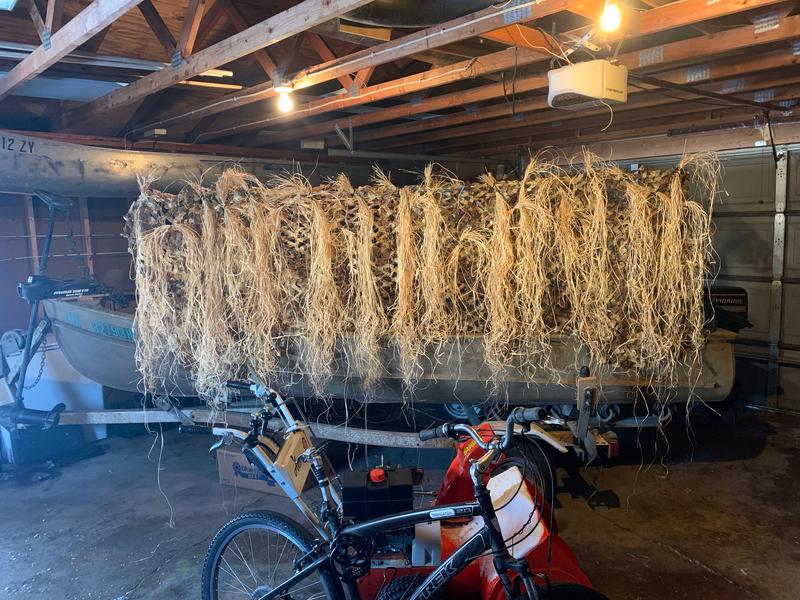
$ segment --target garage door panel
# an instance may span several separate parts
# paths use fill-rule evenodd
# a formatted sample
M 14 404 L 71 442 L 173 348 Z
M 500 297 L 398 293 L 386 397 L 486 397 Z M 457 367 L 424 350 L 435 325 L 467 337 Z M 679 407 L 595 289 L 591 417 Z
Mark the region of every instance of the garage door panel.
M 721 159 L 722 171 L 722 193 L 716 206 L 715 210 L 720 213 L 766 211 L 774 209 L 775 172 L 773 159 L 771 153 L 765 153 L 755 156 L 736 156 Z
M 794 150 L 790 154 L 788 178 L 787 210 L 800 210 L 800 151 Z
M 714 247 L 719 257 L 721 274 L 729 276 L 750 277 L 769 277 L 772 269 L 772 245 L 774 230 L 774 222 L 772 217 L 766 216 L 761 217 L 730 215 L 715 217 L 713 239 Z
M 786 221 L 786 234 L 785 277 L 789 279 L 800 279 L 800 216 L 789 216 Z
M 782 343 L 800 347 L 800 284 L 785 284 L 783 288 L 783 314 Z

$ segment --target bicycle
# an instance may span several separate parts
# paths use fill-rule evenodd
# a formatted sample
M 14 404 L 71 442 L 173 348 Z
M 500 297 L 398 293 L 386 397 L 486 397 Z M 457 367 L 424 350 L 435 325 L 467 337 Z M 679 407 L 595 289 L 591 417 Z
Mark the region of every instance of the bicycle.
M 497 520 L 497 514 L 485 480 L 498 459 L 527 439 L 537 439 L 564 453 L 565 447 L 536 424 L 541 413 L 535 409 L 514 408 L 507 418 L 501 434 L 458 423 L 448 423 L 419 432 L 420 441 L 442 438 L 472 442 L 484 452 L 469 468 L 475 500 L 410 510 L 357 522 L 345 522 L 342 517 L 342 499 L 333 481 L 328 461 L 303 420 L 297 420 L 281 395 L 257 381 L 251 385 L 236 383 L 234 387 L 248 387 L 266 405 L 252 415 L 249 429 L 216 425 L 211 431 L 220 438 L 211 450 L 239 439 L 247 460 L 270 476 L 298 508 L 315 532 L 313 536 L 294 520 L 273 512 L 253 511 L 236 517 L 221 528 L 211 542 L 203 564 L 202 599 L 248 598 L 254 600 L 295 598 L 343 600 L 345 589 L 352 600 L 361 598 L 356 580 L 366 575 L 379 538 L 423 524 L 482 518 L 483 526 L 425 577 L 418 573 L 411 582 L 383 584 L 377 595 L 382 600 L 429 600 L 440 594 L 443 588 L 479 557 L 490 554 L 506 598 L 536 600 L 600 600 L 606 597 L 582 585 L 550 586 L 545 573 L 534 573 L 525 557 L 515 558 L 509 550 Z M 316 481 L 322 499 L 320 511 L 315 512 L 303 498 L 302 488 L 310 472 Z M 268 428 L 269 417 L 277 416 L 284 424 L 284 444 L 277 445 Z

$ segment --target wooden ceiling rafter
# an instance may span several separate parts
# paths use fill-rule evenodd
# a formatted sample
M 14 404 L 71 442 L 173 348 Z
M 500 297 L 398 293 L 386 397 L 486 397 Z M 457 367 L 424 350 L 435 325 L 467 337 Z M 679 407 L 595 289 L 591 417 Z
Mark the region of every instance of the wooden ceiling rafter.
M 349 74 L 370 66 L 383 64 L 432 48 L 437 48 L 459 40 L 473 37 L 505 25 L 512 8 L 502 9 L 491 7 L 481 11 L 360 51 L 333 61 L 302 70 L 294 79 L 295 89 L 301 89 L 332 80 L 343 74 Z M 175 71 L 162 70 L 74 110 L 64 119 L 67 129 L 91 120 L 96 115 L 138 100 L 144 95 L 194 76 L 196 71 L 179 78 Z M 209 114 L 222 112 L 275 96 L 270 82 L 256 85 L 214 101 L 163 119 L 172 123 L 187 119 L 198 119 Z M 302 31 L 310 30 L 321 21 L 319 11 L 308 11 L 306 5 L 311 2 L 318 4 L 325 1 L 331 9 L 327 19 L 344 14 L 370 0 L 306 0 L 280 14 L 304 15 L 305 20 Z M 220 49 L 215 60 L 205 53 L 202 61 L 184 61 L 193 66 L 200 62 L 206 65 L 200 72 L 231 61 L 229 47 L 235 36 L 204 50 Z M 543 0 L 530 8 L 530 20 L 557 13 L 571 5 L 576 0 Z M 236 44 L 236 48 L 246 45 L 247 51 L 235 57 L 248 54 L 266 44 L 250 27 L 246 36 L 244 31 L 237 35 L 249 38 L 247 44 Z M 277 42 L 289 36 L 273 37 L 269 41 Z M 347 5 L 341 10 L 333 9 Z
M 40 41 L 45 44 L 49 38 L 49 32 L 41 14 L 39 8 L 34 0 L 23 0 L 19 3 L 26 9 L 30 16 Z
M 242 31 L 185 58 L 179 65 L 162 69 L 71 111 L 65 115 L 64 126 L 73 126 L 92 120 L 98 115 L 135 102 L 150 94 L 194 77 L 204 72 L 221 66 L 248 55 L 257 50 L 302 32 L 315 25 L 365 5 L 370 0 L 305 0 Z M 137 2 L 141 0 L 127 0 Z
M 323 38 L 318 34 L 308 30 L 304 35 L 319 57 L 326 62 L 331 62 L 335 61 L 339 58 L 334 53 Z M 350 74 L 340 74 L 337 78 L 343 89 L 348 92 L 354 87 L 364 87 L 358 86 Z
M 0 81 L 0 100 L 5 98 L 21 85 L 43 72 L 62 58 L 73 51 L 138 4 L 142 0 L 95 0 L 51 36 L 49 49 L 42 45 L 36 48 L 5 75 Z
M 452 93 L 445 98 L 434 96 L 352 118 L 351 124 L 356 127 L 394 119 L 420 112 L 428 112 L 465 105 L 505 96 L 508 91 L 504 84 L 490 84 L 461 92 Z M 663 57 L 663 61 L 655 65 L 691 59 L 693 55 L 702 54 L 706 48 L 700 47 L 728 42 L 727 50 L 736 49 L 740 43 L 753 45 L 760 36 L 767 42 L 771 37 L 784 38 L 773 34 L 782 28 L 776 29 L 761 36 L 754 33 L 753 26 L 736 28 L 739 36 L 732 36 L 728 31 L 710 36 L 704 40 L 707 44 L 700 43 L 698 37 L 655 47 Z M 292 129 L 283 134 L 271 136 L 274 144 L 292 140 L 316 136 L 334 131 L 337 119 Z M 523 48 L 529 54 L 522 56 L 508 54 L 510 61 L 504 68 L 527 65 L 549 59 L 548 55 L 543 56 L 527 48 Z M 522 92 L 543 89 L 547 83 L 546 75 L 536 75 L 518 80 L 515 85 L 517 92 Z M 720 14 L 730 14 L 737 10 L 748 10 L 752 7 L 747 1 L 735 0 L 721 0 L 712 6 L 719 7 Z M 641 50 L 618 56 L 620 60 L 630 68 L 639 68 Z M 706 7 L 706 0 L 679 0 L 684 8 Z M 672 7 L 665 15 L 665 20 L 673 26 L 683 23 L 675 20 L 679 14 Z M 380 84 L 397 91 L 396 97 L 406 92 L 404 87 L 397 85 L 399 80 Z M 646 22 L 649 34 L 655 32 L 658 27 L 659 19 L 651 17 Z M 684 23 L 697 22 L 697 15 L 691 11 L 684 13 Z M 778 0 L 751 0 L 763 5 Z M 308 111 L 300 115 L 305 118 L 311 116 Z M 358 98 L 350 98 L 350 104 L 354 103 Z M 660 7 L 646 12 L 661 11 Z M 500 52 L 488 56 L 499 56 Z M 482 56 L 481 63 L 488 58 Z M 701 14 L 709 14 L 704 9 Z M 246 130 L 242 126 L 238 131 Z M 670 59 L 670 52 L 675 56 Z M 328 105 L 326 109 L 336 106 Z
M 491 156 L 518 151 L 520 147 L 527 147 L 534 151 L 538 148 L 544 148 L 555 144 L 588 144 L 603 141 L 610 141 L 663 134 L 668 135 L 683 134 L 691 130 L 711 129 L 723 127 L 740 126 L 754 127 L 754 109 L 745 107 L 729 107 L 710 110 L 702 113 L 686 113 L 670 117 L 662 117 L 658 123 L 648 120 L 626 122 L 623 126 L 611 132 L 598 132 L 598 127 L 593 131 L 582 133 L 578 130 L 570 135 L 566 132 L 553 133 L 536 137 L 531 136 L 526 142 L 512 142 L 501 145 L 493 145 L 455 153 L 456 156 L 474 157 L 487 155 Z M 796 99 L 800 95 L 800 86 L 794 86 L 776 98 Z M 779 122 L 783 117 L 775 117 L 775 122 Z M 788 119 L 796 120 L 796 117 Z
M 193 52 L 205 8 L 206 0 L 189 0 L 185 14 L 184 23 L 177 45 L 176 52 L 183 59 L 189 57 Z
M 483 132 L 514 128 L 520 126 L 511 120 L 493 120 L 516 115 L 521 120 L 526 113 L 548 108 L 546 98 L 523 98 L 514 103 L 494 104 L 428 120 L 424 123 L 413 122 L 372 129 L 361 133 L 356 138 L 357 143 L 368 143 L 380 140 L 383 147 L 394 147 L 434 141 L 438 139 L 465 136 Z M 695 83 L 700 88 L 708 82 L 755 72 L 798 64 L 800 59 L 787 48 L 781 51 L 749 57 L 744 60 L 709 65 L 704 81 Z M 658 78 L 674 83 L 690 83 L 690 68 L 683 67 L 658 73 Z M 572 113 L 559 111 L 553 115 L 553 120 L 568 119 Z M 629 100 L 644 92 L 635 88 L 629 90 Z M 626 105 L 619 106 L 623 111 Z
M 197 50 L 203 46 L 204 42 L 208 39 L 211 32 L 214 29 L 224 16 L 224 5 L 215 0 L 211 0 L 206 6 L 203 17 L 199 26 L 195 44 Z
M 99 52 L 99 51 L 109 32 L 113 24 L 107 26 L 91 38 L 80 47 L 80 50 L 86 52 L 93 54 Z
M 150 30 L 164 50 L 166 57 L 171 58 L 177 47 L 177 41 L 155 6 L 151 0 L 142 0 L 138 7 Z
M 45 21 L 45 26 L 51 36 L 61 29 L 64 23 L 64 0 L 48 0 L 47 3 Z
M 239 33 L 245 30 L 250 26 L 245 17 L 237 7 L 229 0 L 216 0 L 221 5 L 225 15 L 233 26 L 236 32 Z M 261 48 L 252 53 L 253 57 L 270 80 L 275 78 L 277 70 L 277 66 L 273 57 L 266 48 Z
M 497 132 L 489 131 L 478 133 L 469 138 L 450 138 L 426 147 L 437 151 L 457 152 L 471 146 L 494 143 L 504 145 L 532 136 L 554 134 L 564 130 L 617 125 L 621 123 L 628 124 L 639 117 L 638 111 L 644 111 L 639 120 L 644 120 L 708 110 L 712 104 L 717 108 L 734 108 L 743 106 L 735 104 L 735 98 L 731 98 L 731 104 L 726 107 L 723 103 L 710 102 L 702 98 L 682 97 L 678 94 L 667 97 L 657 94 L 644 94 L 640 100 L 616 107 L 614 113 L 609 113 L 608 108 L 588 111 L 577 118 L 574 114 L 562 119 L 555 118 L 551 111 L 546 111 L 549 115 L 534 113 L 542 118 L 533 118 L 527 123 L 521 123 L 517 129 Z M 792 78 L 774 77 L 765 77 L 761 72 L 742 78 L 742 90 L 737 93 L 739 97 L 747 98 L 755 92 L 768 89 L 777 90 L 782 87 L 791 86 L 795 89 L 800 81 L 800 75 L 796 74 Z M 720 93 L 725 90 L 725 81 L 703 86 L 705 90 Z M 775 101 L 787 100 L 792 98 L 776 93 Z M 749 114 L 759 113 L 758 109 L 748 105 Z

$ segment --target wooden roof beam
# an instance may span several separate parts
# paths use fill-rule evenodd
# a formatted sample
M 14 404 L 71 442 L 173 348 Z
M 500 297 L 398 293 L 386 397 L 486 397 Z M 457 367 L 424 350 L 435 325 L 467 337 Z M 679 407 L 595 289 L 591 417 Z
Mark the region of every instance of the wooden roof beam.
M 41 42 L 44 44 L 49 43 L 49 33 L 39 10 L 39 9 L 34 0 L 24 0 L 19 4 L 27 10 L 30 16 Z
M 197 52 L 186 58 L 176 67 L 168 67 L 144 77 L 124 87 L 109 93 L 68 113 L 65 117 L 65 123 L 74 125 L 91 120 L 99 114 L 133 103 L 147 95 L 176 84 L 243 57 L 255 51 L 307 30 L 315 25 L 353 10 L 366 4 L 371 0 L 305 0 L 298 4 L 209 47 Z M 118 2 L 128 2 L 134 5 L 142 0 L 114 0 Z M 102 0 L 95 0 L 93 6 Z
M 632 70 L 651 72 L 678 62 L 697 62 L 715 55 L 770 42 L 785 40 L 800 36 L 800 15 L 782 19 L 778 28 L 757 35 L 751 26 L 745 26 L 700 38 L 692 38 L 656 47 L 660 61 L 640 68 L 640 56 L 647 56 L 653 49 L 646 49 L 617 56 L 620 62 Z M 463 91 L 425 98 L 418 102 L 398 105 L 353 118 L 351 122 L 354 128 L 406 117 L 413 114 L 467 105 L 503 97 L 507 90 L 500 84 L 491 84 Z M 272 136 L 276 143 L 296 138 L 306 138 L 333 132 L 336 119 L 297 128 L 285 134 Z M 515 84 L 517 93 L 545 90 L 547 86 L 547 75 L 543 74 L 518 79 Z M 435 121 L 425 122 L 426 128 L 436 128 Z M 449 119 L 449 115 L 439 119 Z
M 755 34 L 752 26 L 741 27 L 702 38 L 693 38 L 659 46 L 655 50 L 653 60 L 642 69 L 650 71 L 673 62 L 684 61 L 767 42 L 800 34 L 798 16 L 782 20 L 786 25 L 762 34 Z M 491 84 L 440 97 L 435 96 L 352 118 L 348 123 L 356 127 L 404 117 L 418 112 L 434 112 L 441 109 L 470 104 L 504 96 L 508 90 L 501 84 Z M 275 144 L 297 138 L 310 137 L 332 132 L 337 121 L 335 119 L 294 129 L 288 133 L 271 136 Z M 546 74 L 516 80 L 515 89 L 519 93 L 547 88 Z M 775 3 L 775 0 L 743 0 L 721 0 L 714 5 L 726 14 L 739 6 L 741 10 L 750 10 L 749 1 Z M 617 58 L 631 69 L 639 69 L 642 56 L 648 57 L 645 50 L 625 54 Z M 504 68 L 528 65 L 543 59 L 537 55 L 532 50 L 523 49 L 532 54 L 515 56 L 513 62 Z M 688 2 L 699 9 L 706 6 L 706 0 L 681 0 L 684 8 L 689 9 Z M 409 93 L 405 87 L 393 88 L 400 79 L 382 84 L 385 88 L 396 89 L 398 95 Z M 685 15 L 686 22 L 696 22 L 696 16 L 688 11 Z M 673 8 L 665 15 L 674 26 Z M 658 20 L 650 17 L 651 28 L 656 28 Z M 297 116 L 307 117 L 314 113 L 305 112 Z M 660 8 L 646 12 L 659 12 Z M 291 116 L 282 118 L 288 120 Z
M 247 122 L 229 127 L 230 133 L 239 133 L 261 129 L 268 125 L 290 122 L 296 119 L 342 110 L 401 95 L 416 94 L 445 84 L 492 73 L 509 68 L 517 61 L 521 64 L 527 64 L 542 58 L 539 53 L 529 50 L 509 48 L 483 57 L 478 61 L 474 59 L 467 60 L 444 67 L 432 68 L 422 73 L 408 76 L 382 84 L 370 86 L 361 89 L 355 94 L 313 99 L 303 103 L 298 102 L 291 113 L 283 114 L 277 113 L 254 122 Z M 276 143 L 298 137 L 294 130 L 281 134 L 270 135 L 270 142 Z M 324 124 L 308 126 L 302 130 L 322 128 L 322 132 L 333 131 L 340 120 L 335 119 Z M 354 121 L 359 117 L 353 117 Z
M 701 113 L 701 117 L 695 113 L 673 117 L 662 117 L 658 123 L 648 120 L 627 122 L 619 129 L 612 132 L 598 133 L 597 130 L 583 133 L 579 130 L 569 135 L 565 132 L 529 138 L 522 142 L 477 148 L 473 150 L 455 153 L 455 155 L 468 157 L 489 156 L 493 157 L 514 151 L 525 146 L 532 149 L 550 146 L 556 141 L 560 147 L 564 144 L 585 144 L 628 139 L 635 137 L 662 135 L 674 135 L 679 132 L 680 138 L 689 130 L 708 130 L 726 126 L 739 125 L 753 125 L 753 109 L 738 107 L 721 108 L 709 110 L 711 114 Z M 800 97 L 800 87 L 794 86 L 779 97 L 793 100 Z M 713 111 L 719 111 L 716 115 Z
M 64 0 L 48 0 L 46 9 L 45 26 L 50 33 L 51 36 L 59 30 L 60 30 L 63 25 L 64 9 Z
M 491 105 L 428 120 L 423 123 L 413 122 L 378 128 L 360 133 L 355 140 L 360 143 L 381 141 L 381 146 L 385 148 L 437 141 L 441 139 L 473 135 L 485 131 L 494 131 L 519 127 L 519 121 L 507 120 L 487 122 L 488 120 L 517 115 L 517 119 L 526 119 L 522 115 L 529 112 L 548 108 L 546 97 L 519 100 L 513 105 L 506 103 Z M 692 82 L 701 87 L 707 82 L 755 72 L 798 64 L 800 57 L 796 56 L 788 48 L 783 51 L 754 55 L 748 59 L 707 66 L 705 79 L 701 83 L 692 77 Z M 658 78 L 675 83 L 690 83 L 689 75 L 698 71 L 690 66 L 659 73 Z M 633 87 L 629 91 L 629 103 L 617 106 L 615 110 L 623 110 L 634 102 L 635 97 L 643 91 Z M 566 120 L 580 117 L 577 113 L 558 111 L 552 120 Z M 601 112 L 606 109 L 594 109 L 589 112 Z M 331 138 L 332 144 L 337 145 L 335 140 Z
M 216 26 L 224 15 L 224 5 L 220 2 L 213 0 L 206 6 L 198 31 L 195 43 L 195 47 L 201 47 L 203 43 L 208 37 L 213 28 Z
M 563 113 L 554 114 L 552 110 L 531 114 L 529 119 L 516 123 L 517 129 L 501 131 L 488 129 L 471 136 L 446 139 L 439 143 L 428 145 L 422 144 L 428 149 L 433 148 L 437 151 L 459 152 L 456 148 L 462 149 L 484 143 L 496 143 L 506 145 L 516 139 L 525 139 L 530 136 L 547 135 L 570 129 L 583 129 L 589 127 L 604 127 L 610 122 L 613 129 L 628 125 L 629 121 L 648 118 L 652 119 L 661 117 L 708 110 L 709 100 L 688 95 L 681 100 L 680 94 L 676 94 L 671 98 L 658 95 L 654 93 L 642 93 L 635 101 L 629 104 L 616 106 L 612 117 L 607 108 L 593 109 L 581 115 L 566 115 L 566 118 L 559 118 Z M 731 95 L 731 107 L 735 106 L 736 96 L 746 98 L 753 92 L 766 89 L 775 89 L 800 82 L 800 76 L 795 73 L 790 79 L 759 73 L 741 79 L 742 90 Z M 726 92 L 728 82 L 721 82 L 704 86 L 705 90 L 720 93 Z M 748 108 L 751 114 L 759 111 L 751 106 Z M 776 97 L 777 100 L 784 100 L 786 96 Z M 724 104 L 720 102 L 718 108 L 725 108 Z
M 185 15 L 183 28 L 177 45 L 176 52 L 183 60 L 192 54 L 205 8 L 206 0 L 189 0 Z
M 46 70 L 138 4 L 142 0 L 96 0 L 51 36 L 51 45 L 49 49 L 39 46 L 0 80 L 0 100 L 6 97 L 21 85 Z
M 229 0 L 216 0 L 222 7 L 228 19 L 234 27 L 237 32 L 241 32 L 247 29 L 249 26 L 244 16 L 236 6 Z M 253 52 L 253 56 L 267 76 L 271 81 L 276 75 L 277 67 L 275 62 L 269 52 L 264 47 Z
M 161 45 L 167 57 L 171 58 L 177 46 L 177 42 L 161 16 L 152 2 L 152 0 L 142 0 L 138 7 L 153 34 Z
M 319 34 L 309 31 L 305 33 L 305 37 L 314 49 L 317 54 L 322 60 L 327 62 L 334 61 L 338 58 Z M 337 78 L 345 91 L 349 92 L 354 86 L 359 87 L 351 76 L 347 74 L 343 74 L 337 77 Z
M 559 12 L 571 5 L 574 0 L 542 0 L 523 9 L 517 6 L 492 7 L 352 54 L 333 61 L 305 69 L 296 75 L 293 82 L 297 90 L 335 79 L 340 75 L 347 74 L 375 65 L 383 64 L 458 40 L 477 36 L 502 26 L 510 19 L 531 20 Z M 170 78 L 170 70 L 166 69 L 109 94 L 73 111 L 66 119 L 67 124 L 75 124 L 89 120 L 96 114 L 136 100 L 143 94 L 150 93 L 160 86 L 172 85 L 198 73 Z M 172 123 L 188 119 L 196 119 L 273 97 L 272 84 L 268 82 L 251 87 L 208 104 L 163 119 L 159 124 Z M 288 10 L 310 19 L 305 22 L 303 31 L 310 29 L 323 20 L 310 18 L 320 12 L 301 7 L 310 3 L 326 2 L 336 7 L 348 5 L 325 18 L 325 21 L 365 4 L 370 0 L 307 0 Z M 214 64 L 206 63 L 199 72 L 230 62 L 231 58 Z M 256 35 L 248 35 L 248 42 L 252 44 L 263 39 Z M 279 41 L 290 36 L 286 35 L 274 40 Z

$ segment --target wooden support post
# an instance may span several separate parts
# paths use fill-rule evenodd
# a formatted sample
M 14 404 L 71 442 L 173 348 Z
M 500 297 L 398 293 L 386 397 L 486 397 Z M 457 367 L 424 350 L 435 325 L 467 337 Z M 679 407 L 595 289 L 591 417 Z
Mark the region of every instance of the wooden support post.
M 88 211 L 87 199 L 81 196 L 78 200 L 79 211 L 82 224 L 83 237 L 84 241 L 84 251 L 86 255 L 86 264 L 90 275 L 94 276 L 94 256 L 92 239 L 91 234 L 91 226 Z

